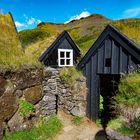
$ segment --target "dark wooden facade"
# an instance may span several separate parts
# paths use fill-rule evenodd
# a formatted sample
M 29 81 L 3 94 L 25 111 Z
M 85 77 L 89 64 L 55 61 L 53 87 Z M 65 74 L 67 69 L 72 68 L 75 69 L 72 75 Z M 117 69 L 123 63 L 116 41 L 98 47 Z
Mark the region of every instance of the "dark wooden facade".
M 136 70 L 138 66 L 139 63 L 140 65 L 140 49 L 129 39 L 124 35 L 117 30 L 114 26 L 110 25 L 109 24 L 99 37 L 81 61 L 78 66 L 78 69 L 83 71 L 83 72 L 87 78 L 87 85 L 89 90 L 88 99 L 87 98 L 88 103 L 87 110 L 87 114 L 90 119 L 95 120 L 98 118 L 99 112 L 100 95 L 101 93 L 100 80 L 103 75 L 107 75 L 111 76 L 120 75 L 124 73 L 128 73 L 129 71 Z
M 73 51 L 73 57 L 74 65 L 77 61 L 77 59 L 80 55 L 80 51 L 70 36 L 67 31 L 63 31 L 51 45 L 47 50 L 46 48 L 46 50 L 39 59 L 42 62 L 47 66 L 57 67 L 58 65 L 58 49 L 72 49 Z

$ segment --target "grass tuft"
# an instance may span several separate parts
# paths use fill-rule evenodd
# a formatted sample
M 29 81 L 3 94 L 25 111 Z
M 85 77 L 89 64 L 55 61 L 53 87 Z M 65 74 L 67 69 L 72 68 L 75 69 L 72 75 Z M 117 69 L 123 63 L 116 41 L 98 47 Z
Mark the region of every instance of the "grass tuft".
M 35 108 L 34 105 L 22 99 L 20 99 L 19 102 L 19 109 L 20 113 L 23 118 L 27 118 L 31 116 L 29 115 L 31 115 L 35 112 Z
M 75 116 L 72 120 L 73 124 L 77 125 L 78 126 L 82 124 L 83 122 L 83 117 Z

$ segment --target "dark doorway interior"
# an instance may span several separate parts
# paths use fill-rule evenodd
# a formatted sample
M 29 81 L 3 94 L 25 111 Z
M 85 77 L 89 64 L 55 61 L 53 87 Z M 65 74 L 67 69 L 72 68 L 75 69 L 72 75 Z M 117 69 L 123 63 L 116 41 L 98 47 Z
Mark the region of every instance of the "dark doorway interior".
M 58 112 L 58 95 L 54 95 L 56 96 L 56 115 Z
M 120 81 L 120 75 L 100 75 L 100 93 L 103 98 L 103 109 L 101 113 L 101 122 L 104 128 L 106 128 L 108 121 L 114 117 L 116 115 L 114 111 L 113 105 L 114 101 L 113 96 L 115 96 L 116 92 L 118 89 L 118 85 Z

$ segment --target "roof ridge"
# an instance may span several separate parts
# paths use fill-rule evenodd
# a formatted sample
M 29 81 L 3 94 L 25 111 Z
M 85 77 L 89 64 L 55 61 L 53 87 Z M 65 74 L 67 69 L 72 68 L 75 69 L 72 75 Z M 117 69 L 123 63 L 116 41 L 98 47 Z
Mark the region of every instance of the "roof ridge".
M 101 43 L 107 36 L 108 35 L 112 35 L 112 37 L 115 36 L 111 33 L 114 33 L 118 35 L 118 37 L 116 38 L 124 39 L 124 41 L 122 40 L 127 46 L 131 45 L 129 46 L 131 47 L 125 48 L 125 46 L 121 46 L 123 47 L 131 54 L 137 59 L 140 61 L 140 57 L 139 56 L 140 52 L 140 48 L 138 48 L 138 46 L 131 41 L 130 40 L 129 38 L 120 32 L 117 28 L 110 24 L 109 23 L 99 36 L 95 42 L 88 51 L 85 55 L 80 62 L 77 67 L 79 69 L 81 69 L 83 65 L 87 62 L 92 54 L 97 50 Z M 135 53 L 136 55 L 133 54 Z M 132 47 L 133 45 L 133 49 Z M 132 51 L 134 52 L 131 52 Z

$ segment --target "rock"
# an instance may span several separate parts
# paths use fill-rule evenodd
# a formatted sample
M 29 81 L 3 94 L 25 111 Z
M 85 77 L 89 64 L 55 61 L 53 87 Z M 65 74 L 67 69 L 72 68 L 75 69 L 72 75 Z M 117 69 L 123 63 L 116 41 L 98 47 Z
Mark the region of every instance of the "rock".
M 49 77 L 48 78 L 52 76 L 52 71 L 50 71 L 44 70 L 43 72 L 43 76 L 45 77 Z
M 47 78 L 48 76 L 49 75 L 45 73 L 50 73 L 49 77 L 50 76 L 54 75 L 53 76 L 58 75 L 58 73 L 59 73 L 57 69 L 50 67 L 46 67 L 44 71 L 44 74 Z
M 27 89 L 23 91 L 26 102 L 27 101 L 33 104 L 34 104 L 38 103 L 41 99 L 43 95 L 42 94 L 42 87 L 40 86 L 34 86 L 36 87 L 32 87 Z
M 0 98 L 0 119 L 2 122 L 10 120 L 13 115 L 14 115 L 18 108 L 18 100 L 16 96 L 14 94 L 10 93 L 7 93 L 3 94 Z
M 22 130 L 23 120 L 23 119 L 20 115 L 19 111 L 17 111 L 13 117 L 9 120 L 8 125 L 10 129 L 10 131 L 14 132 L 15 131 L 21 131 Z
M 55 79 L 48 79 L 48 83 L 55 83 L 56 82 Z
M 47 105 L 49 106 L 44 107 L 46 111 L 47 110 L 55 110 L 56 109 L 56 105 L 52 103 L 52 104 Z
M 66 102 L 66 99 L 62 96 L 59 97 L 59 102 L 64 103 Z
M 42 70 L 36 69 L 32 69 L 28 70 L 22 69 L 24 70 L 21 70 L 14 72 L 11 79 L 10 79 L 13 84 L 15 85 L 17 90 L 23 90 L 23 89 L 31 87 L 31 86 L 40 85 L 42 84 L 43 74 Z
M 50 87 L 47 86 L 49 85 L 43 87 L 43 89 L 44 92 L 47 92 L 51 90 Z
M 133 139 L 127 136 L 125 136 L 111 129 L 107 128 L 106 131 L 107 136 L 109 139 L 110 140 L 133 140 Z
M 62 94 L 66 94 L 67 90 L 65 89 L 61 89 L 61 92 Z
M 80 104 L 76 106 L 70 111 L 72 115 L 81 117 L 85 117 L 86 115 L 86 110 L 84 106 L 83 106 L 81 102 Z
M 16 92 L 14 93 L 18 98 L 22 97 L 23 93 L 22 90 L 16 90 Z
M 56 85 L 51 85 L 50 88 L 52 90 L 56 90 Z
M 46 102 L 51 101 L 56 101 L 56 96 L 52 95 L 54 96 L 51 95 L 49 96 L 44 96 L 42 100 Z
M 19 110 L 18 110 L 10 120 L 9 119 L 8 126 L 11 132 L 20 131 L 26 130 L 32 128 L 33 127 L 33 123 L 30 119 L 30 121 L 28 120 L 24 120 L 21 116 Z
M 16 88 L 14 84 L 9 80 L 7 80 L 7 83 L 5 87 L 5 92 L 9 93 L 13 93 L 14 92 Z

